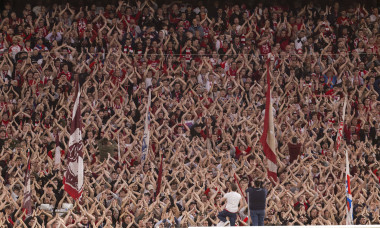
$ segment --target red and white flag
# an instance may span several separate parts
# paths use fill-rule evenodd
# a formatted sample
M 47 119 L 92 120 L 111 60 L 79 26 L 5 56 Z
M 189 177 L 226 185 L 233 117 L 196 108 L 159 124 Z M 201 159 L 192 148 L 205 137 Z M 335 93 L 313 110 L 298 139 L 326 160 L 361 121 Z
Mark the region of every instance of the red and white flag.
M 268 165 L 267 170 L 268 174 L 268 178 L 272 177 L 274 181 L 277 181 L 277 160 L 275 152 L 275 148 L 276 142 L 274 130 L 274 124 L 273 109 L 271 97 L 270 79 L 269 66 L 269 62 L 267 62 L 267 83 L 266 100 L 265 113 L 264 124 L 264 128 L 262 136 L 261 135 L 260 141 L 263 147 L 264 153 L 267 159 L 267 163 Z
M 75 101 L 72 113 L 72 117 L 70 133 L 69 144 L 69 149 L 66 158 L 67 166 L 65 174 L 63 179 L 64 187 L 65 191 L 74 199 L 78 199 L 82 196 L 84 179 L 83 172 L 83 154 L 82 150 L 83 146 L 81 131 L 82 126 L 81 123 L 80 93 L 79 83 L 78 81 L 76 82 L 74 100 Z
M 337 143 L 337 151 L 338 151 L 340 146 L 343 135 L 344 122 L 345 116 L 346 107 L 347 101 L 347 97 L 345 97 L 343 108 L 343 110 L 342 121 L 340 123 L 338 132 L 336 141 Z
M 32 208 L 31 195 L 30 176 L 30 170 L 31 166 L 30 161 L 30 149 L 28 149 L 28 159 L 26 173 L 24 183 L 24 192 L 23 205 L 22 210 L 25 211 L 25 217 L 28 217 L 32 215 Z
M 61 149 L 59 143 L 59 136 L 58 131 L 55 136 L 55 140 L 56 146 L 55 148 L 54 163 L 55 166 L 59 165 L 61 161 Z

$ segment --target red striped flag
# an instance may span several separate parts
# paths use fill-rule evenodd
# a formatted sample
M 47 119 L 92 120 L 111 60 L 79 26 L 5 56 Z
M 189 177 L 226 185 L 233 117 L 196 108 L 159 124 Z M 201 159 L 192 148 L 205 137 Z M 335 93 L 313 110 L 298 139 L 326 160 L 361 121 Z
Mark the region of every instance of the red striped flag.
M 24 183 L 24 194 L 22 210 L 25 211 L 25 217 L 28 217 L 32 215 L 32 208 L 31 195 L 30 176 L 30 170 L 31 166 L 30 161 L 30 149 L 28 149 L 28 157 L 27 168 Z
M 79 83 L 77 80 L 75 88 L 75 93 L 74 97 L 75 101 L 72 114 L 72 118 L 71 125 L 69 143 L 69 150 L 66 157 L 67 161 L 67 168 L 63 180 L 65 190 L 72 198 L 77 199 L 81 197 L 83 189 L 83 154 L 82 150 L 83 146 L 81 131 L 82 126 L 81 123 L 80 93 Z
M 267 81 L 266 102 L 265 111 L 264 124 L 264 128 L 262 136 L 260 139 L 260 141 L 263 147 L 264 153 L 267 159 L 268 166 L 267 168 L 268 178 L 272 177 L 274 181 L 277 181 L 277 160 L 275 152 L 275 143 L 274 122 L 272 102 L 271 100 L 270 81 L 269 62 L 267 62 Z

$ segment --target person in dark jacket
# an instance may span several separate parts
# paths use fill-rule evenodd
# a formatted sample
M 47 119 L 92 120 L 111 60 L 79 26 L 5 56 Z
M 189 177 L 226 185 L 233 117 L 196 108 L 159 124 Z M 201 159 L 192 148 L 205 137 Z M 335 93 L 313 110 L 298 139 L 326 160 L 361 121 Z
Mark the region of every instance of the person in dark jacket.
M 266 205 L 267 190 L 266 189 L 262 187 L 262 181 L 258 180 L 256 180 L 253 187 L 249 187 L 246 191 L 247 194 L 249 207 L 250 211 L 250 215 L 253 226 L 264 226 L 265 211 Z

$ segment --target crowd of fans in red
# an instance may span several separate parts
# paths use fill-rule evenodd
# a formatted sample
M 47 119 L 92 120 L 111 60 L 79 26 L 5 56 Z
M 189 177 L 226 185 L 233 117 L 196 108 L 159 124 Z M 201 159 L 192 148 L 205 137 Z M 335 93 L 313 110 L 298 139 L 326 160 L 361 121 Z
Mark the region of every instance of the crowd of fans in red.
M 344 224 L 346 215 L 345 174 L 345 149 L 349 155 L 355 224 L 379 224 L 380 198 L 380 165 L 379 140 L 380 22 L 379 9 L 362 5 L 343 6 L 338 4 L 315 6 L 311 3 L 298 8 L 259 4 L 252 7 L 214 2 L 208 5 L 187 3 L 157 4 L 151 0 L 132 2 L 119 1 L 114 4 L 90 5 L 75 8 L 69 4 L 11 6 L 6 4 L 0 18 L 0 87 L 0 171 L 0 227 L 162 227 L 215 226 L 219 221 L 215 215 L 224 208 L 220 198 L 230 190 L 231 183 L 238 183 L 242 192 L 256 179 L 266 180 L 268 193 L 265 223 L 275 225 Z M 68 142 L 75 79 L 80 80 L 84 147 L 84 190 L 82 200 L 75 202 L 63 191 L 62 177 L 66 167 L 65 158 Z M 266 178 L 266 161 L 259 139 L 262 133 L 265 104 L 266 64 L 268 58 L 270 62 L 271 85 L 274 110 L 279 180 L 275 183 Z M 23 194 L 28 148 L 31 152 L 31 175 L 33 215 L 25 220 L 22 211 Z M 149 154 L 143 166 L 140 160 L 148 89 L 152 90 L 150 141 Z M 348 98 L 342 145 L 336 151 L 336 136 L 342 116 L 344 96 Z M 62 163 L 55 167 L 53 162 L 56 132 L 60 139 Z M 161 191 L 155 195 L 161 154 L 164 160 Z M 242 204 L 237 223 L 247 225 L 247 204 Z M 14 7 L 24 7 L 21 15 L 15 14 Z M 118 141 L 122 154 L 118 158 Z

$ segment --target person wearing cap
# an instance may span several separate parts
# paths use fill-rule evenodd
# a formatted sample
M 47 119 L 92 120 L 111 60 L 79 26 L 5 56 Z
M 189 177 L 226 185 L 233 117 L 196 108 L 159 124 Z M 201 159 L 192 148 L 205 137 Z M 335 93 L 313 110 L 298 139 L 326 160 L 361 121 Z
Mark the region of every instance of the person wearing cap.
M 148 193 L 152 196 L 154 196 L 155 191 L 154 193 L 154 191 L 155 189 L 152 184 L 149 184 L 147 187 L 147 192 L 145 193 Z

